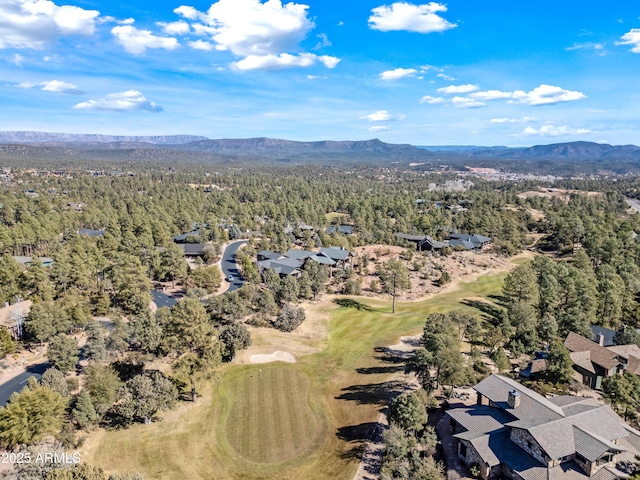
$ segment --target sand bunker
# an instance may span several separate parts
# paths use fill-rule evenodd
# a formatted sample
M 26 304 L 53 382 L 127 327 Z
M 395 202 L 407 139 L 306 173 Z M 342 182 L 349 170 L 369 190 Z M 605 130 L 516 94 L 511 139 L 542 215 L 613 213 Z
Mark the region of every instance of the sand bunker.
M 250 359 L 251 363 L 256 364 L 268 363 L 273 362 L 280 361 L 290 363 L 296 363 L 296 358 L 293 354 L 286 352 L 281 351 L 277 351 L 270 354 L 255 354 L 251 355 Z

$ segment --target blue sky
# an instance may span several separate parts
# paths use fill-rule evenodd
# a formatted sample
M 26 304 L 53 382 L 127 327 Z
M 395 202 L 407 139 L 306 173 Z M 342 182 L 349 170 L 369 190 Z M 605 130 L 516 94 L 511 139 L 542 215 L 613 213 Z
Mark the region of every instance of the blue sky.
M 548 0 L 525 2 L 510 0 L 452 0 L 446 3 L 312 0 L 284 3 L 277 0 L 160 1 L 30 0 L 0 0 L 0 129 L 131 135 L 194 134 L 215 138 L 242 138 L 262 136 L 295 140 L 352 140 L 378 138 L 387 142 L 426 145 L 472 144 L 517 146 L 583 140 L 617 144 L 640 143 L 640 4 L 634 1 Z

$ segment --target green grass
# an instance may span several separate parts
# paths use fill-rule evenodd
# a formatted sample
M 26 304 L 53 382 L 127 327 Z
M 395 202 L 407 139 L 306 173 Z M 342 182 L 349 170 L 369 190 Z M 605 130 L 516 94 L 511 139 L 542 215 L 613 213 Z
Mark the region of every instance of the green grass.
M 229 404 L 227 417 L 225 421 L 224 434 L 230 446 L 240 455 L 248 461 L 267 464 L 287 461 L 303 454 L 317 446 L 317 441 L 324 433 L 323 419 L 318 416 L 311 405 L 311 382 L 308 376 L 299 369 L 280 364 L 271 364 L 243 371 L 238 375 L 228 375 L 220 387 Z
M 263 479 L 296 480 L 303 478 L 318 480 L 350 480 L 354 475 L 361 453 L 362 442 L 367 438 L 390 394 L 400 386 L 391 377 L 403 368 L 401 363 L 388 361 L 381 348 L 396 343 L 400 336 L 420 333 L 428 313 L 459 309 L 479 313 L 473 307 L 460 303 L 466 299 L 499 294 L 506 273 L 481 276 L 475 281 L 461 284 L 456 290 L 436 295 L 422 302 L 396 304 L 396 313 L 392 315 L 390 302 L 365 298 L 354 298 L 340 306 L 333 302 L 324 302 L 320 307 L 329 319 L 329 337 L 322 352 L 301 358 L 298 364 L 275 364 L 256 366 L 229 365 L 224 368 L 222 381 L 206 390 L 197 404 L 185 403 L 158 424 L 136 426 L 124 431 L 100 432 L 91 437 L 83 453 L 83 460 L 101 466 L 111 472 L 140 472 L 148 479 Z

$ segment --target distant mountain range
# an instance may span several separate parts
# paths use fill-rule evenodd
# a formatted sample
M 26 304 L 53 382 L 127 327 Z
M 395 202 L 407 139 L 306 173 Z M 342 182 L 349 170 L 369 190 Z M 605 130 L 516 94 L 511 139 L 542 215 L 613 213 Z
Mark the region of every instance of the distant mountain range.
M 40 152 L 43 156 L 62 155 L 66 153 L 82 151 L 84 157 L 99 158 L 146 158 L 161 157 L 165 160 L 171 157 L 173 151 L 177 157 L 205 160 L 219 159 L 257 159 L 284 162 L 310 163 L 314 161 L 322 163 L 341 161 L 362 162 L 382 161 L 387 162 L 427 162 L 470 159 L 515 160 L 519 159 L 542 160 L 554 159 L 570 161 L 640 160 L 640 147 L 633 145 L 615 146 L 590 142 L 575 142 L 533 146 L 526 148 L 512 148 L 501 146 L 414 146 L 406 144 L 388 144 L 377 139 L 362 141 L 325 141 L 303 142 L 267 138 L 227 139 L 212 140 L 202 136 L 184 135 L 156 136 L 121 136 L 14 131 L 0 133 L 0 152 L 9 155 L 18 150 L 18 145 L 33 147 L 29 154 Z

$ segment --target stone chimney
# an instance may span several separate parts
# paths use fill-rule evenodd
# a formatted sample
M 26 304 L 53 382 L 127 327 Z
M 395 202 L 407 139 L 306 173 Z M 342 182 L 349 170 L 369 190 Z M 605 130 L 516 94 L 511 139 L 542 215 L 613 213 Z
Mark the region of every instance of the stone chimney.
M 508 402 L 507 400 L 508 405 L 511 409 L 515 409 L 519 407 L 521 401 L 521 397 L 519 392 L 515 390 L 510 390 L 508 393 Z
M 597 342 L 600 346 L 604 346 L 604 344 L 605 338 L 603 333 L 602 332 L 598 332 L 596 336 L 596 344 Z

